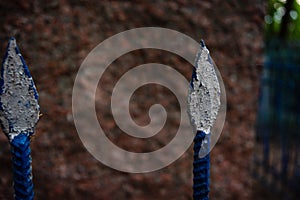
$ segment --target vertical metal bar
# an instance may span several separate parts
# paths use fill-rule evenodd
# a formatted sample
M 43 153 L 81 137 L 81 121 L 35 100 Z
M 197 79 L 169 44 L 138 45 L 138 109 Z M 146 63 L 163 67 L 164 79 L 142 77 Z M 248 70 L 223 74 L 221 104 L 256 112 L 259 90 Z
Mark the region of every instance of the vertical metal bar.
M 194 174 L 193 181 L 193 198 L 196 200 L 200 199 L 203 200 L 207 200 L 209 199 L 208 195 L 210 190 L 209 189 L 210 166 L 210 158 L 209 154 L 202 158 L 199 157 L 199 153 L 205 138 L 206 134 L 202 131 L 197 131 L 196 135 L 194 139 L 194 149 L 193 176 Z
M 39 118 L 39 114 L 38 95 L 33 81 L 26 64 L 17 46 L 15 38 L 11 38 L 8 45 L 7 50 L 2 63 L 0 78 L 0 120 L 3 131 L 8 138 L 11 145 L 12 160 L 13 164 L 14 198 L 17 200 L 32 200 L 34 196 L 33 188 L 32 175 L 30 141 L 31 136 L 33 135 L 35 126 Z
M 34 195 L 33 186 L 32 176 L 31 163 L 31 158 L 30 141 L 29 137 L 25 134 L 19 134 L 12 140 L 11 145 L 11 150 L 13 157 L 12 156 L 13 168 L 13 175 L 14 187 L 15 195 L 14 195 L 16 200 L 20 200 L 22 199 L 29 200 L 33 199 Z
M 220 107 L 220 86 L 217 78 L 212 60 L 209 54 L 209 51 L 206 47 L 204 41 L 200 41 L 200 49 L 196 59 L 195 68 L 194 66 L 190 87 L 188 101 L 189 116 L 191 123 L 196 131 L 194 142 L 193 183 L 193 198 L 196 200 L 209 200 L 209 187 L 210 165 L 210 158 L 209 154 L 210 148 L 210 131 L 218 115 Z

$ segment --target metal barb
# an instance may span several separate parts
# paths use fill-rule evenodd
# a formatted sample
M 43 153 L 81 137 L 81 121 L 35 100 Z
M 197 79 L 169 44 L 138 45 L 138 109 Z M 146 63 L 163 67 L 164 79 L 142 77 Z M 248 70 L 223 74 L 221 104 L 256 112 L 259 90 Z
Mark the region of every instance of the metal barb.
M 21 133 L 31 136 L 34 132 L 34 128 L 39 118 L 39 114 L 38 95 L 34 83 L 30 74 L 27 66 L 16 44 L 16 40 L 12 37 L 9 42 L 2 64 L 1 72 L 0 77 L 0 122 L 3 130 L 11 142 L 13 138 Z
M 204 41 L 202 39 L 200 43 L 200 48 L 195 61 L 195 66 L 191 82 L 191 86 L 189 90 L 188 103 L 188 111 L 191 123 L 194 127 L 195 131 L 202 131 L 209 134 L 212 127 L 217 117 L 220 107 L 220 87 L 216 73 L 214 68 L 214 64 L 210 56 L 209 51 L 205 45 Z

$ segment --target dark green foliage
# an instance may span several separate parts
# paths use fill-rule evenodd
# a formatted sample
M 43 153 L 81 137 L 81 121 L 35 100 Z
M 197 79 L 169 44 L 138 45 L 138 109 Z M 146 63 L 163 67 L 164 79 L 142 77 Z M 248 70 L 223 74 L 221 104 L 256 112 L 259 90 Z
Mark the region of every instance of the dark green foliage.
M 278 38 L 286 40 L 296 40 L 300 39 L 300 1 L 298 0 L 269 0 L 268 2 L 268 6 L 267 15 L 265 16 L 266 30 L 266 39 L 269 40 L 273 38 Z

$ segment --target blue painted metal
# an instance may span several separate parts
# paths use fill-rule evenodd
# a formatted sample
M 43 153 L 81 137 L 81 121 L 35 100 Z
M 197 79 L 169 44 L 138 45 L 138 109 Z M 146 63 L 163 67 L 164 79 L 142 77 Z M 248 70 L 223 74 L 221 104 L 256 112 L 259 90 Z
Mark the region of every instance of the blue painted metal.
M 12 37 L 9 42 L 2 64 L 0 79 L 0 120 L 2 128 L 8 138 L 11 145 L 11 149 L 13 166 L 14 196 L 15 200 L 32 200 L 34 196 L 32 176 L 30 141 L 31 136 L 33 135 L 35 126 L 38 120 L 39 116 L 38 94 L 28 68 L 17 46 L 15 39 Z
M 210 198 L 208 197 L 209 191 L 209 186 L 210 166 L 210 156 L 209 154 L 202 158 L 199 158 L 199 153 L 203 142 L 206 135 L 203 131 L 197 131 L 197 133 L 194 139 L 194 153 L 193 172 L 193 176 L 194 174 L 193 181 L 193 198 L 196 200 L 207 200 Z
M 206 135 L 203 131 L 198 130 L 194 138 L 194 145 L 193 149 L 194 151 L 193 172 L 193 199 L 196 200 L 208 200 L 209 198 L 209 187 L 210 167 L 210 156 L 209 154 L 202 158 L 199 158 L 199 154 L 201 147 Z M 194 67 L 192 75 L 192 80 L 197 79 L 196 78 L 196 70 Z M 206 45 L 202 39 L 200 43 L 203 48 Z M 193 80 L 192 82 L 191 80 L 190 85 L 193 89 L 194 86 Z M 197 57 L 196 60 L 198 59 Z
M 257 140 L 254 158 L 256 162 L 253 170 L 256 177 L 267 187 L 280 198 L 291 199 L 299 199 L 300 195 L 299 189 L 300 185 L 300 160 L 299 153 L 300 135 L 298 129 L 300 118 L 300 94 L 299 90 L 300 82 L 300 59 L 299 55 L 300 41 L 287 42 L 277 39 L 273 39 L 265 43 L 265 57 L 264 68 L 261 81 L 261 86 L 257 124 Z
M 209 142 L 210 134 L 211 133 L 206 133 L 202 130 L 197 130 L 197 132 L 194 138 L 194 145 L 193 149 L 194 151 L 193 172 L 193 199 L 198 200 L 208 200 L 209 198 L 209 194 L 210 188 L 209 190 L 210 178 L 210 157 L 209 153 L 203 157 L 199 157 L 199 153 L 201 149 L 205 146 L 203 145 L 204 141 L 209 143 L 205 145 L 208 150 L 210 146 Z M 196 69 L 196 67 L 193 68 L 192 78 L 190 84 L 191 88 L 195 89 L 194 88 L 194 80 L 197 80 Z M 200 43 L 202 49 L 203 48 L 206 47 L 204 42 L 202 39 Z M 200 58 L 200 54 L 198 54 L 196 58 L 196 65 Z M 208 62 L 213 63 L 210 56 L 208 54 Z
M 14 182 L 15 198 L 17 200 L 29 200 L 33 199 L 34 195 L 32 178 L 31 165 L 31 159 L 30 152 L 31 154 L 30 145 L 30 139 L 27 134 L 25 134 L 21 133 L 14 138 L 11 143 L 11 150 L 13 157 L 12 156 L 13 168 L 13 178 Z

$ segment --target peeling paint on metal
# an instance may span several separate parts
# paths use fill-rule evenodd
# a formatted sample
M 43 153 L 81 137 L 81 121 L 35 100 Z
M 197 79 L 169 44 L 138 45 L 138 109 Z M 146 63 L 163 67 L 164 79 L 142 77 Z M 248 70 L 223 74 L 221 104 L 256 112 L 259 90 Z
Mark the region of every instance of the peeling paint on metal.
M 196 58 L 195 65 L 195 69 L 191 83 L 191 86 L 189 90 L 188 103 L 188 112 L 190 117 L 191 123 L 194 127 L 197 130 L 205 132 L 208 135 L 217 117 L 220 107 L 220 87 L 217 76 L 215 71 L 214 66 L 210 57 L 209 51 L 202 40 L 201 46 Z
M 23 58 L 18 49 L 15 38 L 11 38 L 7 48 L 7 51 L 2 64 L 1 74 L 0 81 L 0 120 L 3 130 L 10 140 L 11 142 L 15 136 L 21 133 L 25 133 L 29 136 L 34 133 L 34 128 L 39 118 L 39 114 L 38 95 L 34 83 L 30 74 L 27 66 Z

